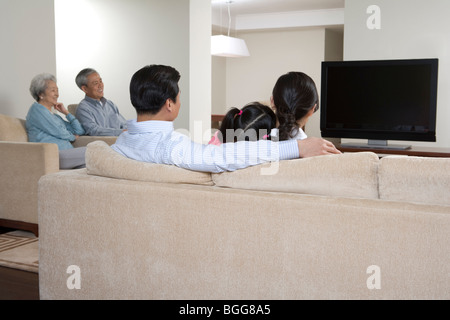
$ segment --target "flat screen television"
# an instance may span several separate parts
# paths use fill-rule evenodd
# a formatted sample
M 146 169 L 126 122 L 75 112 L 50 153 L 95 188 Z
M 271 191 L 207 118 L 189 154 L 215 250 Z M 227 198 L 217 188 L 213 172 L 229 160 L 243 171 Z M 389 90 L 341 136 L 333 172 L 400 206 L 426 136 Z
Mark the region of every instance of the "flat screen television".
M 408 149 L 411 145 L 389 145 L 387 140 L 416 141 L 423 141 L 432 142 L 436 141 L 436 123 L 438 76 L 438 59 L 410 59 L 406 60 L 374 60 L 322 62 L 321 95 L 321 108 L 320 125 L 322 137 L 362 139 L 367 139 L 369 143 L 352 143 L 343 145 L 354 147 L 367 147 L 383 149 Z

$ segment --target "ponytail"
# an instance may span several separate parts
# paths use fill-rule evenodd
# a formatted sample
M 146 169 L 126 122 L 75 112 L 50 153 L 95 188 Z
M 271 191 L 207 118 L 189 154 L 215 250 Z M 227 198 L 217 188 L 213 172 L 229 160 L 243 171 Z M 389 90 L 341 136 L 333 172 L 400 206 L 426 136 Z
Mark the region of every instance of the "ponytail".
M 236 116 L 242 111 L 237 108 L 231 108 L 226 114 L 223 120 L 222 121 L 219 131 L 221 132 L 222 138 L 222 143 L 226 143 L 227 142 L 226 137 L 226 130 L 229 129 L 235 130 L 235 124 Z M 230 142 L 235 142 L 233 141 L 227 141 Z
M 298 122 L 316 105 L 318 106 L 319 100 L 317 89 L 313 80 L 307 75 L 301 72 L 289 72 L 278 79 L 274 87 L 272 94 L 277 116 L 279 123 L 279 141 L 288 140 L 296 136 L 299 130 Z

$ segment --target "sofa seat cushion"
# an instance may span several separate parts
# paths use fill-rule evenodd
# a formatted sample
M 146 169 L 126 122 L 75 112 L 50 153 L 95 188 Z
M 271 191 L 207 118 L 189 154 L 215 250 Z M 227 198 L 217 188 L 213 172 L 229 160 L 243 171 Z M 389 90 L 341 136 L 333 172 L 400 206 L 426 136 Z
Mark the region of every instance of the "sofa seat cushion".
M 398 156 L 388 156 L 381 159 L 379 170 L 379 188 L 380 198 L 386 200 L 414 202 L 429 204 L 450 205 L 450 159 L 446 158 L 412 157 Z
M 180 183 L 206 185 L 213 185 L 210 173 L 192 171 L 169 165 L 158 164 L 142 162 L 130 159 L 116 152 L 104 141 L 97 141 L 88 143 L 86 153 L 86 168 L 88 174 L 113 178 L 140 181 L 167 183 Z
M 302 159 L 288 160 L 260 165 L 232 172 L 225 172 L 212 175 L 214 183 L 218 186 L 225 187 L 266 191 L 276 191 L 330 196 L 378 199 L 378 187 L 377 172 L 379 161 L 377 154 L 368 152 L 321 156 Z

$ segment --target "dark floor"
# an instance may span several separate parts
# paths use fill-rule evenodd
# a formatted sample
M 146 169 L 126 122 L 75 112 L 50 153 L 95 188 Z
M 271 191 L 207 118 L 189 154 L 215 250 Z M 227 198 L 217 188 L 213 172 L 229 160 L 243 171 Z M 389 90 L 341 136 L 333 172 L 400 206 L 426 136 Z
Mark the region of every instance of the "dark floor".
M 39 300 L 39 278 L 37 273 L 30 272 L 4 267 L 0 267 L 0 300 Z M 15 230 L 7 228 L 0 227 L 0 234 L 9 232 Z

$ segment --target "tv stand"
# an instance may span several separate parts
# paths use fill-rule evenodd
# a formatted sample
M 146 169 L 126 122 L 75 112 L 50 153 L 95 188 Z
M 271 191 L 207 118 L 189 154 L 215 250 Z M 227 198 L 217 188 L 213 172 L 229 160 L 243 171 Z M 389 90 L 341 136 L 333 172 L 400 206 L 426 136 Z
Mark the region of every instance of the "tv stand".
M 347 148 L 355 148 L 365 149 L 386 150 L 406 150 L 411 149 L 411 145 L 389 145 L 387 141 L 385 140 L 368 140 L 368 143 L 364 144 L 365 143 L 345 143 L 341 144 L 342 147 Z
M 423 147 L 413 146 L 408 149 L 382 149 L 370 147 L 367 143 L 368 148 L 356 147 L 348 147 L 343 144 L 336 144 L 337 149 L 344 153 L 347 152 L 373 152 L 377 154 L 381 157 L 384 155 L 399 155 L 408 156 L 431 157 L 437 157 L 450 158 L 450 148 L 428 147 Z

